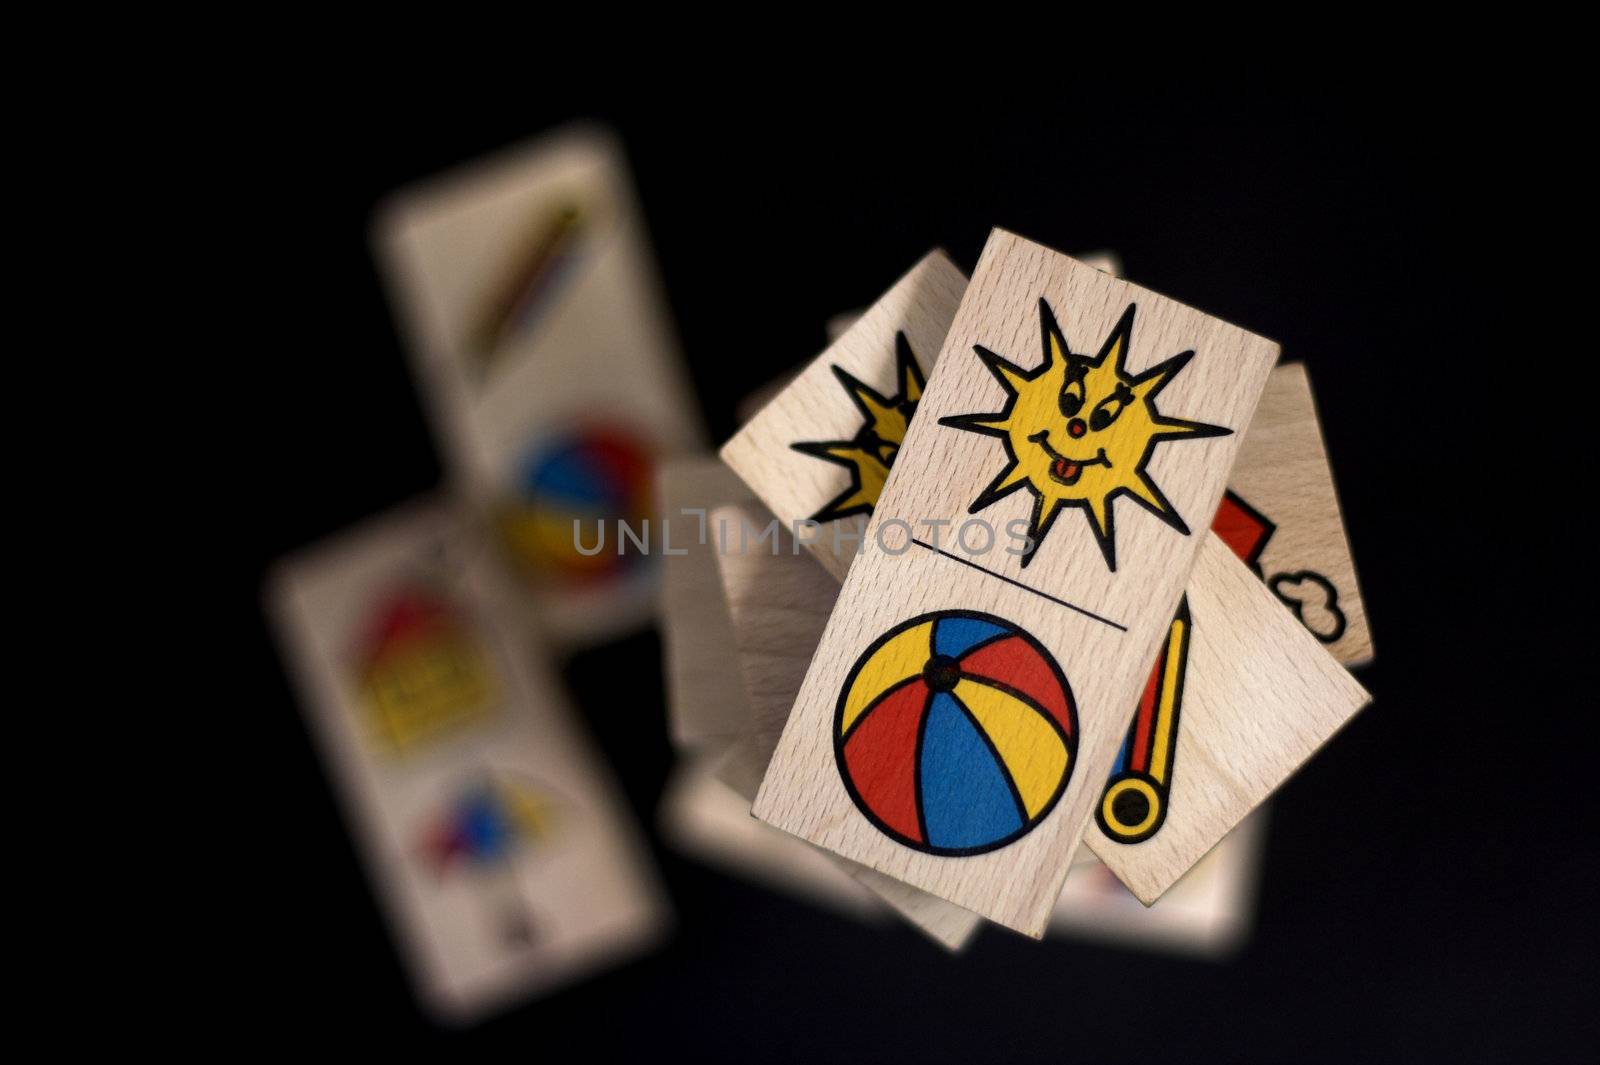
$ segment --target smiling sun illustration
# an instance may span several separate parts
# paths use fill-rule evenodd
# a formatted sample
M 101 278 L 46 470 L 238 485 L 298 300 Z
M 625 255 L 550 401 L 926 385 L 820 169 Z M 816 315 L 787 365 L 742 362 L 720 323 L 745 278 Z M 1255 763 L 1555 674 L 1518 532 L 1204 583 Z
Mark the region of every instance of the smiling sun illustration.
M 1034 496 L 1027 551 L 1020 562 L 1025 568 L 1064 507 L 1082 508 L 1110 569 L 1116 570 L 1113 500 L 1124 494 L 1185 536 L 1191 530 L 1149 476 L 1145 466 L 1161 441 L 1228 435 L 1230 428 L 1162 416 L 1153 400 L 1195 355 L 1186 350 L 1135 376 L 1125 369 L 1136 305 L 1130 304 L 1095 358 L 1070 352 L 1047 301 L 1040 299 L 1044 362 L 1028 372 L 980 345 L 974 349 L 1008 394 L 1005 407 L 997 413 L 945 417 L 940 424 L 1001 438 L 1009 463 L 968 508 L 974 514 L 1024 487 Z
M 792 449 L 843 466 L 851 471 L 851 484 L 845 491 L 821 507 L 811 519 L 819 523 L 873 511 L 926 383 L 904 332 L 898 332 L 896 338 L 898 394 L 887 398 L 835 365 L 832 370 L 864 418 L 856 435 L 850 440 L 794 443 Z

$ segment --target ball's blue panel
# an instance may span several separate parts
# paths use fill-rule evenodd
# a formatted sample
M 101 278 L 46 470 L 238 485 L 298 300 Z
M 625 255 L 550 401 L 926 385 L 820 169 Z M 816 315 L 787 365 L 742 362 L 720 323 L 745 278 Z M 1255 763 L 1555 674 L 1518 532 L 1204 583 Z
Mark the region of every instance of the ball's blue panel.
M 606 469 L 580 445 L 568 445 L 555 453 L 548 453 L 533 464 L 529 471 L 529 486 L 533 494 L 567 501 L 573 504 L 615 504 L 618 494 L 617 486 L 611 483 Z
M 959 658 L 975 646 L 987 640 L 1006 634 L 1011 630 L 987 621 L 961 617 L 945 617 L 937 622 L 934 640 L 934 654 Z
M 948 693 L 938 693 L 930 704 L 921 754 L 920 788 L 928 843 L 936 848 L 961 849 L 990 845 L 1019 830 L 1024 822 L 1005 776 L 991 750 L 955 699 Z

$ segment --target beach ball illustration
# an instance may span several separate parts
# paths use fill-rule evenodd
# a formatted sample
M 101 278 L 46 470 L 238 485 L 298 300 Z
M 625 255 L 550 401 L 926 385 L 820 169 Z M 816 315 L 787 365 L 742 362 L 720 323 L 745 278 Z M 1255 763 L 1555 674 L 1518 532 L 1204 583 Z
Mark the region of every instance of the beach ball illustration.
M 907 620 L 873 642 L 853 665 L 842 688 L 835 717 L 835 753 L 840 771 L 855 805 L 879 829 L 906 846 L 935 855 L 973 855 L 1001 848 L 1026 834 L 1050 812 L 1066 788 L 1073 766 L 1077 733 L 1075 703 L 1068 681 L 1050 654 L 1033 636 L 1011 623 L 988 614 L 959 610 L 930 613 Z
M 641 552 L 618 553 L 618 522 L 625 522 L 637 533 L 652 510 L 651 458 L 642 444 L 627 433 L 608 427 L 589 427 L 542 441 L 531 449 L 521 465 L 517 501 L 502 512 L 500 526 L 516 558 L 536 575 L 577 585 L 613 579 L 645 558 Z M 574 521 L 585 547 L 592 548 L 603 531 L 605 545 L 598 553 L 586 555 L 578 550 Z

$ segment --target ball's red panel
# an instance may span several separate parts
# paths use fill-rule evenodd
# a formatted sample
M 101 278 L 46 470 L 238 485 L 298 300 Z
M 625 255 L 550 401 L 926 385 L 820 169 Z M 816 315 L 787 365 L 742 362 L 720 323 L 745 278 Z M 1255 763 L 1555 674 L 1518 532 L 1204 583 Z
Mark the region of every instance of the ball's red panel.
M 923 842 L 917 811 L 915 768 L 917 735 L 931 695 L 925 683 L 918 679 L 896 690 L 864 713 L 843 748 L 849 777 L 860 797 L 878 819 L 898 833 L 917 842 Z
M 1068 695 L 1062 688 L 1052 667 L 1028 642 L 1019 636 L 1011 636 L 985 645 L 960 660 L 961 673 L 982 680 L 991 680 L 1019 692 L 1054 716 L 1067 736 L 1073 735 L 1073 714 Z

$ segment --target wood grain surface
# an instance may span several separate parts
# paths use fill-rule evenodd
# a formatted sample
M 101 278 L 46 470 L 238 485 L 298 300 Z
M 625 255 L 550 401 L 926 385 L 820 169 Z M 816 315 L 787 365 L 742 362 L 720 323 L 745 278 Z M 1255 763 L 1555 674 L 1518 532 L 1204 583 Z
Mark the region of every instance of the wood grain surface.
M 658 513 L 668 532 L 664 534 L 659 611 L 667 689 L 669 722 L 673 741 L 679 748 L 725 743 L 745 729 L 749 714 L 742 685 L 729 675 L 727 649 L 733 645 L 733 632 L 710 531 L 709 514 L 716 506 L 753 500 L 751 490 L 714 456 L 665 461 L 658 475 Z
M 1228 470 L 1277 352 L 1273 343 L 998 229 L 991 238 L 963 298 L 862 542 L 870 546 L 853 566 L 753 808 L 758 818 L 1031 935 L 1040 936 L 1200 543 L 1189 525 L 1204 526 L 1220 500 Z M 948 846 L 931 837 L 911 845 L 863 814 L 859 781 L 848 786 L 835 745 L 848 710 L 842 689 L 873 644 L 918 617 L 976 609 L 996 618 L 1067 678 L 1072 713 L 1046 731 L 1019 725 L 1003 758 L 1025 824 L 990 844 L 1000 820 L 969 816 L 976 773 L 970 738 L 952 738 L 940 774 L 928 774 L 927 746 L 918 738 L 917 818 L 929 809 L 949 810 Z M 1055 488 L 1032 475 L 1025 491 L 994 497 L 1009 459 L 1038 457 L 1007 442 L 941 424 L 941 419 L 1002 411 L 1021 378 L 1003 377 L 976 349 L 988 349 L 1034 380 L 1082 361 L 1095 370 L 1097 394 L 1079 398 L 1100 411 L 1117 385 L 1119 407 L 1135 412 L 1108 427 L 1091 420 L 1093 436 L 1079 447 L 1063 394 L 1059 416 L 1040 403 L 1018 407 L 1033 429 L 1055 433 L 1059 447 L 1111 449 L 1123 500 L 1107 489 L 1081 505 L 1051 506 L 1067 480 L 1079 481 L 1093 460 L 1084 457 Z M 1000 530 L 1031 521 L 1033 549 L 1021 555 L 992 549 L 979 562 L 931 549 L 914 535 L 923 528 L 960 527 L 976 506 Z M 903 300 L 899 314 L 874 306 L 842 341 L 864 330 L 912 334 L 914 300 Z M 1157 441 L 1154 427 L 1177 424 L 1220 427 Z M 1127 496 L 1138 493 L 1149 506 L 1128 506 Z M 1044 499 L 1044 517 L 1029 496 Z
M 806 552 L 795 553 L 793 541 L 784 536 L 768 550 L 718 555 L 750 710 L 749 726 L 715 767 L 714 775 L 748 802 L 754 798 L 837 595 L 839 584 Z M 825 850 L 824 855 L 907 920 L 949 950 L 958 950 L 967 943 L 982 921 L 975 913 Z M 722 507 L 712 514 L 716 527 L 763 522 L 769 517 L 758 505 Z M 810 846 L 785 835 L 796 846 Z

